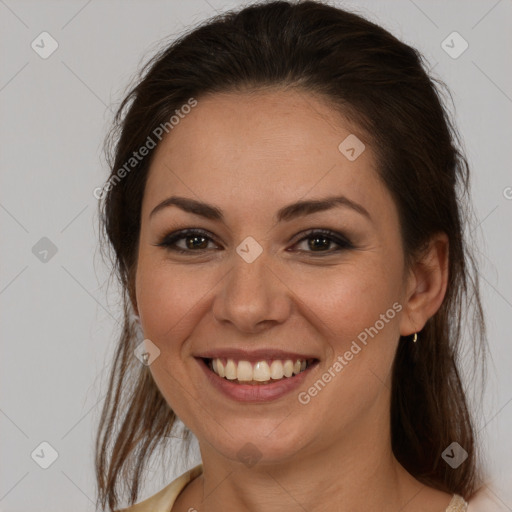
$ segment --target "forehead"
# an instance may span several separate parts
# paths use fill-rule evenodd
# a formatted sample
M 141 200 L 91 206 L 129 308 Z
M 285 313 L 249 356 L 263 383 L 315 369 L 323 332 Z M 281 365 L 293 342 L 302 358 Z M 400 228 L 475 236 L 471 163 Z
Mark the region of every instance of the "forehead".
M 143 210 L 147 210 L 167 195 L 177 194 L 206 199 L 223 204 L 228 201 L 254 205 L 257 198 L 264 209 L 297 200 L 306 194 L 313 197 L 339 192 L 350 192 L 357 201 L 369 201 L 369 196 L 383 189 L 375 169 L 374 157 L 367 139 L 357 127 L 350 123 L 326 100 L 310 93 L 293 90 L 269 90 L 253 92 L 218 93 L 198 98 L 196 106 L 182 118 L 157 147 L 147 181 Z M 364 151 L 354 160 L 349 160 L 339 147 L 342 142 L 354 136 L 365 146 Z
M 213 158 L 220 156 L 224 159 L 229 157 L 229 152 L 235 152 L 234 157 L 241 157 L 240 150 L 241 144 L 248 159 L 259 153 L 262 158 L 270 152 L 269 157 L 279 157 L 282 151 L 286 150 L 286 159 L 290 161 L 298 160 L 306 154 L 314 155 L 323 150 L 329 149 L 329 155 L 339 157 L 337 146 L 345 136 L 359 130 L 350 124 L 325 98 L 300 90 L 270 90 L 210 94 L 199 99 L 197 105 L 168 135 L 167 148 L 176 150 L 181 145 L 194 146 L 196 155 L 204 149 Z M 359 133 L 359 138 L 364 138 L 364 134 Z M 296 149 L 291 154 L 288 149 Z

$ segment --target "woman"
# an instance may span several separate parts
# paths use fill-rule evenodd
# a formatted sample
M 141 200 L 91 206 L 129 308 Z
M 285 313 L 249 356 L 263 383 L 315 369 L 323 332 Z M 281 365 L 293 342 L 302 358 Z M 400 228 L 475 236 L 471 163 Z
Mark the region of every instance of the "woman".
M 101 222 L 115 255 L 115 266 L 124 291 L 125 319 L 98 434 L 96 460 L 100 506 L 117 511 L 119 479 L 127 485 L 131 511 L 303 510 L 436 512 L 466 510 L 481 483 L 474 428 L 457 367 L 464 312 L 471 310 L 476 350 L 484 338 L 484 324 L 472 259 L 462 235 L 469 170 L 453 127 L 419 53 L 374 24 L 354 14 L 321 3 L 308 1 L 299 3 L 273 2 L 216 17 L 175 42 L 147 64 L 140 82 L 125 99 L 118 112 L 110 177 L 104 189 Z M 178 417 L 198 439 L 202 462 L 155 495 L 136 506 L 140 477 L 149 456 L 175 432 Z

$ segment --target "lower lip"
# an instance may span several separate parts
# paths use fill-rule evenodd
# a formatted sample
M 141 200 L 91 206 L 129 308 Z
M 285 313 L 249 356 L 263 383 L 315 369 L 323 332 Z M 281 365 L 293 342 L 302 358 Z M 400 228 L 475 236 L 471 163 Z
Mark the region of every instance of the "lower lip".
M 241 402 L 266 402 L 278 399 L 298 388 L 304 381 L 311 369 L 317 366 L 318 360 L 313 364 L 298 374 L 288 378 L 284 378 L 268 384 L 253 385 L 247 384 L 237 384 L 219 376 L 210 369 L 202 359 L 197 358 L 198 362 L 209 381 L 214 387 L 233 400 Z

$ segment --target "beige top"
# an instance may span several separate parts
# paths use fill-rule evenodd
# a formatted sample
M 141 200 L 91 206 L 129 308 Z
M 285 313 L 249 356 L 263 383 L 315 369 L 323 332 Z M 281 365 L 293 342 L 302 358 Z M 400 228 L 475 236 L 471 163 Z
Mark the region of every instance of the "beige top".
M 126 509 L 120 510 L 116 512 L 172 512 L 172 508 L 178 496 L 188 483 L 202 473 L 202 464 L 199 464 L 176 479 L 156 494 L 145 500 Z M 468 504 L 459 495 L 454 495 L 448 507 L 445 512 L 463 512 L 467 511 Z

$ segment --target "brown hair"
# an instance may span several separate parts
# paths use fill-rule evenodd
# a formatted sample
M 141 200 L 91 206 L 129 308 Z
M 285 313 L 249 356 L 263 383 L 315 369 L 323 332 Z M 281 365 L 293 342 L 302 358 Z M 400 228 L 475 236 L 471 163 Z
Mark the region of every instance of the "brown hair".
M 122 482 L 128 490 L 130 505 L 137 501 L 141 476 L 152 453 L 170 437 L 177 418 L 160 393 L 149 372 L 133 355 L 138 331 L 133 319 L 134 289 L 142 200 L 152 152 L 120 178 L 118 172 L 160 124 L 166 124 L 174 113 L 192 97 L 199 99 L 207 93 L 256 90 L 268 87 L 293 87 L 322 96 L 367 134 L 375 153 L 381 178 L 391 192 L 398 207 L 406 262 L 410 263 L 435 232 L 445 232 L 449 239 L 449 283 L 441 309 L 425 324 L 417 344 L 401 338 L 392 371 L 391 427 L 393 452 L 400 463 L 419 480 L 435 488 L 469 497 L 475 490 L 478 477 L 474 430 L 458 368 L 463 328 L 470 328 L 475 365 L 484 346 L 485 328 L 474 261 L 463 238 L 463 226 L 470 211 L 467 203 L 469 171 L 458 135 L 443 105 L 436 84 L 447 87 L 427 73 L 421 54 L 379 26 L 353 13 L 314 1 L 293 2 L 275 1 L 251 6 L 214 17 L 160 51 L 142 69 L 139 80 L 119 106 L 107 146 L 111 174 L 100 204 L 100 226 L 113 250 L 113 268 L 122 287 L 124 322 L 116 350 L 109 386 L 98 429 L 96 445 L 96 471 L 99 505 L 114 510 L 119 502 L 117 487 Z M 468 452 L 468 459 L 454 470 L 441 457 L 442 452 L 455 440 Z

